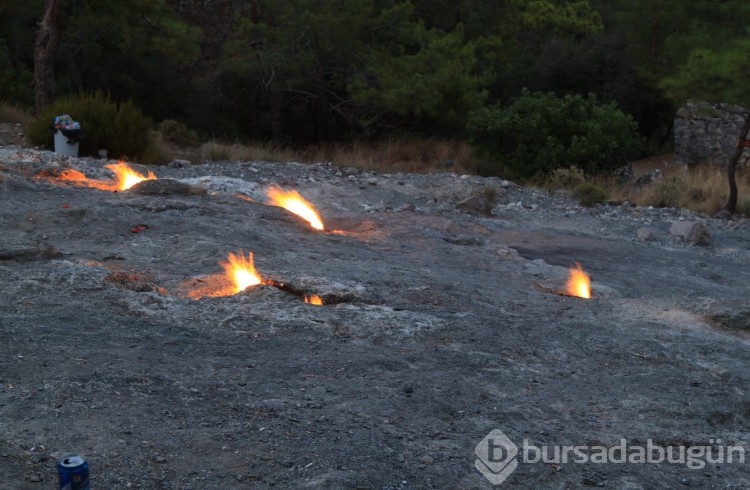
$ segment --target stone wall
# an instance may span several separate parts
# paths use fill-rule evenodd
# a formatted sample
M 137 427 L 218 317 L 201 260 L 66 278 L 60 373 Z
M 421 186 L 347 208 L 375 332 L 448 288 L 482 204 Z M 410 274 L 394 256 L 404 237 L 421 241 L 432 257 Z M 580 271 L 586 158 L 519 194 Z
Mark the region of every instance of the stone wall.
M 674 163 L 692 165 L 707 163 L 719 165 L 725 165 L 734 153 L 744 122 L 743 114 L 749 111 L 741 107 L 725 104 L 711 104 L 704 102 L 689 102 L 679 109 L 675 117 L 674 126 L 674 140 L 675 146 Z M 750 156 L 750 152 L 746 149 L 739 163 L 745 164 Z

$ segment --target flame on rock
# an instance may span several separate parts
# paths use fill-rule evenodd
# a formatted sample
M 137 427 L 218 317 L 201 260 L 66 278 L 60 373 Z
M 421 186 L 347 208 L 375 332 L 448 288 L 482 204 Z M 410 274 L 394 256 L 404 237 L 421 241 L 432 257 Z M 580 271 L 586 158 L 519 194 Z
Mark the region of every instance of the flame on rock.
M 246 258 L 241 250 L 238 255 L 229 252 L 227 261 L 220 262 L 220 264 L 225 270 L 226 277 L 231 281 L 234 287 L 232 295 L 239 293 L 251 286 L 261 284 L 262 280 L 258 273 L 255 270 L 252 251 Z
M 59 178 L 60 180 L 72 182 L 79 182 L 84 183 L 90 180 L 83 173 L 77 170 L 73 169 L 66 169 L 61 172 Z
M 305 295 L 304 298 L 304 302 L 308 304 L 315 305 L 323 305 L 323 301 L 321 297 L 313 294 L 314 295 Z
M 74 185 L 110 191 L 116 190 L 115 184 L 105 181 L 100 181 L 95 179 L 91 179 L 85 176 L 85 174 L 75 169 L 66 169 L 61 172 L 59 176 L 53 179 L 66 182 L 70 182 Z
M 295 190 L 285 191 L 276 187 L 272 187 L 266 190 L 266 194 L 269 199 L 269 204 L 281 207 L 301 217 L 310 223 L 313 228 L 319 230 L 324 230 L 324 225 L 318 213 L 312 205 L 306 200 Z
M 591 281 L 589 276 L 581 267 L 580 263 L 576 263 L 576 267 L 571 269 L 568 281 L 566 287 L 566 293 L 571 296 L 583 298 L 587 299 L 591 298 Z
M 105 168 L 107 168 L 114 172 L 117 178 L 117 182 L 116 189 L 121 191 L 128 189 L 136 184 L 145 180 L 156 180 L 157 178 L 153 172 L 149 171 L 147 176 L 145 176 L 132 169 L 123 161 L 119 161 L 118 163 L 105 165 Z

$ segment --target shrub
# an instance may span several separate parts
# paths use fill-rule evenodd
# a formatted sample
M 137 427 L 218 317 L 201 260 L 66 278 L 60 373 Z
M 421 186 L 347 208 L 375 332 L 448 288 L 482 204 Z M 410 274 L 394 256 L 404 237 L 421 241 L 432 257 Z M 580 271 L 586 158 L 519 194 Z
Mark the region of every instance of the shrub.
M 575 187 L 573 191 L 573 197 L 579 200 L 580 205 L 587 207 L 602 203 L 606 200 L 608 196 L 606 191 L 601 187 L 590 182 L 583 182 Z
M 545 182 L 546 186 L 554 190 L 561 189 L 572 189 L 586 181 L 586 177 L 583 171 L 579 168 L 575 166 L 571 166 L 568 168 L 559 168 L 555 169 L 550 173 Z
M 84 156 L 96 156 L 100 149 L 106 149 L 110 158 L 125 158 L 144 163 L 157 163 L 159 156 L 152 128 L 154 123 L 130 102 L 116 103 L 101 92 L 97 92 L 92 95 L 81 95 L 62 98 L 42 110 L 27 131 L 27 135 L 32 144 L 52 147 L 52 133 L 50 129 L 55 116 L 65 114 L 69 115 L 80 124 L 85 136 L 79 147 L 79 155 Z
M 168 119 L 161 122 L 158 127 L 158 130 L 163 140 L 167 143 L 180 147 L 195 148 L 200 145 L 200 141 L 196 132 L 188 129 L 185 125 L 174 120 Z
M 506 107 L 488 107 L 472 113 L 467 129 L 471 142 L 487 162 L 480 171 L 497 175 L 504 172 L 508 178 L 528 178 L 549 173 L 557 168 L 574 165 L 589 174 L 622 166 L 639 155 L 643 142 L 637 131 L 637 125 L 631 116 L 620 111 L 614 103 L 603 104 L 598 102 L 592 93 L 585 98 L 578 95 L 570 95 L 560 98 L 552 94 L 534 93 L 525 90 Z

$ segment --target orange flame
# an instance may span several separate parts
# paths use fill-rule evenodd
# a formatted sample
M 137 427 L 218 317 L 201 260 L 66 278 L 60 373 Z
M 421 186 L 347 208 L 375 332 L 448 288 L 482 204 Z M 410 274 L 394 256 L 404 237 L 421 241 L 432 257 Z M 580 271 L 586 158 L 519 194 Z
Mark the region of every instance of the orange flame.
M 576 263 L 576 268 L 570 270 L 570 275 L 566 287 L 566 293 L 571 296 L 589 299 L 591 296 L 591 280 L 587 273 L 583 271 L 580 263 Z
M 313 228 L 319 230 L 323 230 L 324 226 L 318 213 L 310 203 L 306 200 L 295 190 L 286 191 L 272 187 L 266 190 L 266 194 L 269 199 L 269 204 L 281 207 L 301 217 L 310 223 Z
M 74 183 L 74 185 L 111 191 L 115 189 L 114 185 L 109 182 L 90 179 L 81 172 L 74 169 L 64 169 L 55 180 L 57 180 Z
M 261 284 L 262 280 L 254 268 L 253 254 L 251 251 L 246 259 L 244 253 L 240 250 L 239 256 L 232 253 L 228 253 L 228 260 L 225 262 L 220 262 L 220 264 L 225 270 L 226 276 L 234 284 L 234 290 L 233 295 L 243 291 L 250 286 Z
M 145 180 L 156 180 L 157 178 L 153 172 L 149 171 L 147 177 L 132 169 L 123 161 L 119 161 L 118 163 L 105 165 L 105 168 L 107 168 L 114 172 L 117 178 L 117 189 L 122 191 L 128 189 L 138 183 Z
M 60 180 L 72 182 L 87 182 L 89 179 L 81 172 L 77 170 L 73 169 L 66 169 L 61 172 L 59 178 Z
M 313 294 L 314 295 L 305 295 L 304 300 L 305 303 L 313 305 L 323 305 L 323 301 L 321 297 Z

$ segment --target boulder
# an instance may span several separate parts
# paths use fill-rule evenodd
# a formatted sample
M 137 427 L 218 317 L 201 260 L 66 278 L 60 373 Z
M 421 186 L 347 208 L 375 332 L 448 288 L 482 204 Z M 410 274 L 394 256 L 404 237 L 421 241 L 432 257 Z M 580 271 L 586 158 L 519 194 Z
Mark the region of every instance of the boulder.
M 128 192 L 137 194 L 157 196 L 180 195 L 178 196 L 201 195 L 207 195 L 206 189 L 196 187 L 170 179 L 160 179 L 158 180 L 147 180 L 140 182 L 129 189 Z
M 653 241 L 655 237 L 653 231 L 649 228 L 646 227 L 642 227 L 637 230 L 636 234 L 638 239 L 642 241 L 647 241 L 645 242 Z
M 705 246 L 710 244 L 710 234 L 706 225 L 700 222 L 688 221 L 677 221 L 671 225 L 669 232 L 673 235 L 680 238 L 691 245 L 698 245 Z

